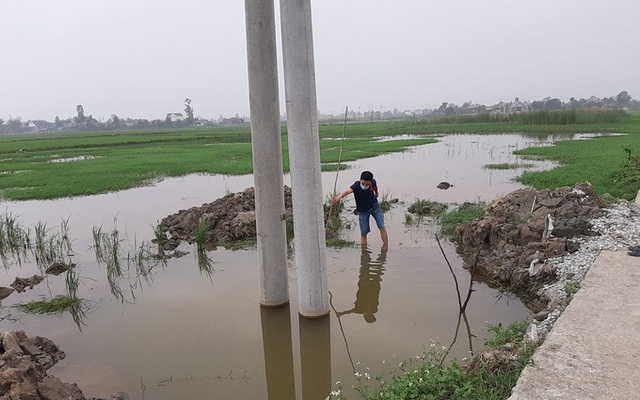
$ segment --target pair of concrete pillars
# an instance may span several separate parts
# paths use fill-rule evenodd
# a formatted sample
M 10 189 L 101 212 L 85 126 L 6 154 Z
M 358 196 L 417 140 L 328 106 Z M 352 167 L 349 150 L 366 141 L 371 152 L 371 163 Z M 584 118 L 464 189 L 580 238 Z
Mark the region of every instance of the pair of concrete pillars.
M 297 271 L 300 316 L 312 318 L 321 317 L 329 313 L 325 250 L 325 241 L 318 127 L 310 0 L 280 0 L 289 155 L 293 202 L 295 264 Z M 259 270 L 260 274 L 260 304 L 266 307 L 275 307 L 289 303 L 289 291 L 287 273 L 287 249 L 284 210 L 282 150 L 280 122 L 274 4 L 272 0 L 245 0 L 253 165 L 254 171 Z

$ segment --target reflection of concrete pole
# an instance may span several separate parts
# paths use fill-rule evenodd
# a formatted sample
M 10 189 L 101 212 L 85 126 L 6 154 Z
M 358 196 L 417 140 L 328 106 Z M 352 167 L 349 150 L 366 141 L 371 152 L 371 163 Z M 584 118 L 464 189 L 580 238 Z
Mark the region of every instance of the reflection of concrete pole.
M 260 275 L 260 304 L 267 307 L 283 305 L 289 301 L 287 267 L 286 231 L 284 217 L 282 148 L 280 128 L 274 5 L 273 1 L 261 0 L 245 0 L 248 63 L 250 102 L 251 130 L 255 192 L 258 256 Z
M 299 319 L 301 369 L 302 381 L 302 400 L 322 400 L 326 398 L 331 391 L 332 380 L 331 377 L 331 351 L 330 328 L 330 317 L 315 320 L 311 320 L 303 318 Z
M 261 308 L 261 317 L 265 370 L 267 382 L 267 396 L 269 400 L 295 400 L 296 396 L 294 372 L 290 310 L 291 309 L 287 306 L 281 308 L 272 310 Z
M 320 162 L 319 137 L 318 128 L 310 0 L 280 0 L 281 17 L 288 134 L 290 168 L 292 184 L 295 250 L 295 260 L 297 269 L 300 315 L 307 317 L 318 317 L 329 313 L 329 308 L 325 252 L 325 239 Z

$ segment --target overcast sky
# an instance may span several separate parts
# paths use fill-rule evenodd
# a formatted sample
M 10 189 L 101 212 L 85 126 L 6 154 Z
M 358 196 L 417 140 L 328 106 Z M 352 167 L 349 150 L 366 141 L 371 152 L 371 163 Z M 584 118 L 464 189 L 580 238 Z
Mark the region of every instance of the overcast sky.
M 444 100 L 459 105 L 466 101 L 488 104 L 517 97 L 531 101 L 550 96 L 562 99 L 614 96 L 624 89 L 635 99 L 640 99 L 640 0 L 547 0 L 523 1 L 505 0 L 466 1 L 395 0 L 313 0 L 313 13 L 318 105 L 321 112 L 340 114 L 346 106 L 353 110 L 437 108 Z M 58 115 L 61 119 L 76 116 L 76 104 L 83 104 L 86 115 L 108 119 L 112 113 L 122 117 L 163 119 L 168 112 L 183 112 L 185 97 L 191 97 L 195 115 L 207 118 L 249 114 L 244 12 L 243 0 L 0 0 L 0 118 L 53 119 Z

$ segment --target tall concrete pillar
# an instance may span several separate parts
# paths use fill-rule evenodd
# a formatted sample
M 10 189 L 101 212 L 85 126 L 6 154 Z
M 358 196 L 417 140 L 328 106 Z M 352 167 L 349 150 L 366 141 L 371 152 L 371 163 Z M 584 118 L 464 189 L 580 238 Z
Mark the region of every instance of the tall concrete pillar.
M 295 259 L 298 280 L 300 316 L 313 318 L 329 314 L 329 308 L 325 251 L 326 246 L 324 225 L 319 142 L 312 31 L 311 5 L 309 0 L 280 0 L 281 25 L 282 31 L 285 88 L 286 96 L 289 155 L 293 200 Z
M 283 168 L 278 86 L 274 4 L 272 0 L 245 0 L 250 108 L 256 214 L 258 257 L 260 276 L 260 304 L 266 307 L 275 307 L 288 303 L 289 299 L 287 268 L 287 254 L 286 231 L 284 217 Z

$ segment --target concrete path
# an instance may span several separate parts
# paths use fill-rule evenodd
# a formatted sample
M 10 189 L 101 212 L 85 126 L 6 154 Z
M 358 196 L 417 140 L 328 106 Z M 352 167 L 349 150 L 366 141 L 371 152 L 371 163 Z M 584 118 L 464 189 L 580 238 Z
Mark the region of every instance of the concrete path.
M 632 257 L 621 251 L 602 251 L 590 268 L 573 300 L 555 323 L 545 341 L 537 350 L 533 357 L 533 364 L 525 368 L 509 400 L 590 399 L 606 399 L 611 400 L 640 399 L 640 257 Z

